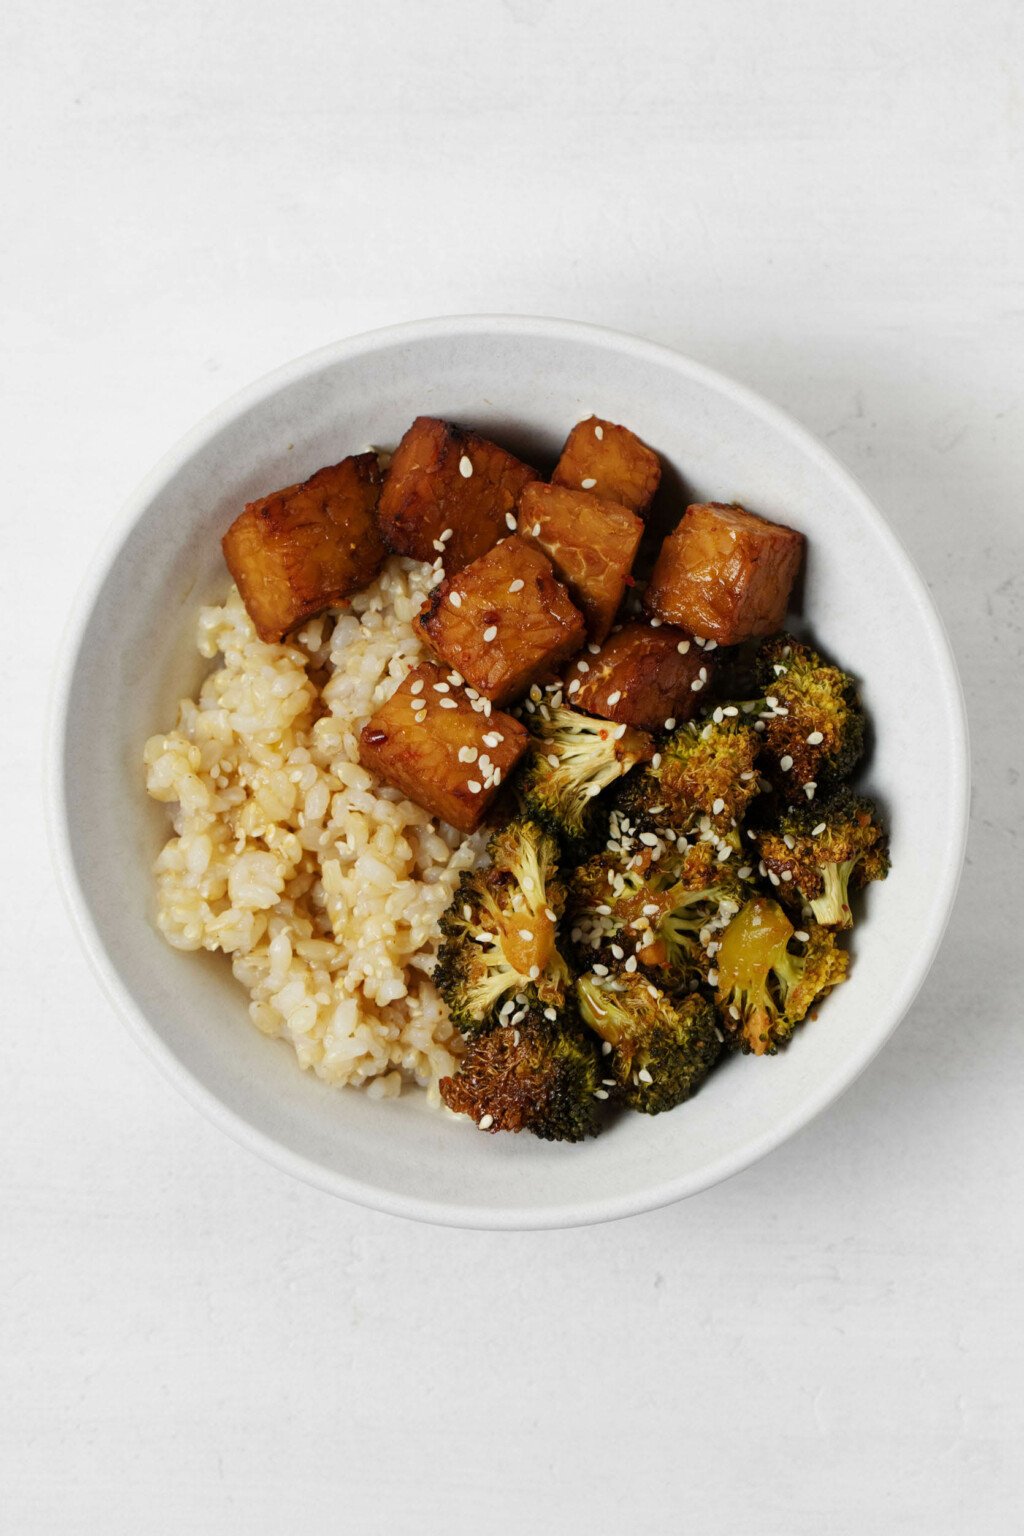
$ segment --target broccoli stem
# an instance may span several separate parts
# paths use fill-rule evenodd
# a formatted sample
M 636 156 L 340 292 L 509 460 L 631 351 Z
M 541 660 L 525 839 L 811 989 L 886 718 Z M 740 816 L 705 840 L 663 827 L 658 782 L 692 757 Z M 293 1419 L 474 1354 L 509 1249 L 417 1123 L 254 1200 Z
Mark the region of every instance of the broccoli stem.
M 827 926 L 850 927 L 852 919 L 848 898 L 850 877 L 857 861 L 856 859 L 835 864 L 824 865 L 821 871 L 823 883 L 822 893 L 810 902 L 815 921 Z

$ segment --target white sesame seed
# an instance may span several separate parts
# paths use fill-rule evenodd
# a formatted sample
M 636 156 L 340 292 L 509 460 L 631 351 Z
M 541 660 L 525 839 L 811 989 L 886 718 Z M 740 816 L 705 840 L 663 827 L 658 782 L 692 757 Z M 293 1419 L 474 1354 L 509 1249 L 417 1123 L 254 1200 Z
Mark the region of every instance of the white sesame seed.
M 604 434 L 603 428 L 600 424 L 595 424 L 594 431 L 594 435 L 597 440 L 603 440 Z
M 809 941 L 810 934 L 804 929 L 794 931 L 794 938 L 799 942 L 805 943 Z
M 663 620 L 659 617 L 651 617 L 649 621 L 651 627 L 656 629 L 662 626 Z
M 461 607 L 462 601 L 462 597 L 459 592 L 453 590 L 448 594 L 450 605 L 457 609 Z
M 619 702 L 622 696 L 620 690 L 613 690 L 607 697 L 607 703 L 609 707 L 613 706 Z
M 495 748 L 499 743 L 502 738 L 498 733 L 486 733 L 482 738 L 484 744 L 490 748 Z
M 482 792 L 482 785 L 479 781 L 473 780 L 469 780 L 467 785 L 468 790 L 473 794 L 478 794 Z
M 676 717 L 670 716 L 664 720 L 664 727 L 668 732 L 674 729 L 676 725 Z
M 568 685 L 567 693 L 571 695 L 579 691 L 581 685 L 579 679 L 573 679 Z
M 516 1048 L 520 1045 L 521 1039 L 520 1031 L 516 1028 L 513 1033 L 513 1044 Z
M 779 767 L 783 772 L 787 772 L 792 768 L 794 760 L 790 754 L 784 754 L 779 761 Z
M 497 635 L 497 628 L 494 624 L 486 628 L 483 633 L 483 637 L 484 642 L 489 643 L 493 641 Z
M 740 1017 L 740 1013 L 738 1007 L 732 1003 L 728 1010 L 730 1017 L 735 1021 L 739 1021 Z
M 465 478 L 470 478 L 473 472 L 473 466 L 471 461 L 467 455 L 463 455 L 460 459 L 459 467 L 461 475 Z
M 432 540 L 432 547 L 443 554 L 444 550 L 444 544 L 440 538 Z
M 511 582 L 508 588 L 508 592 L 512 594 L 521 590 L 525 584 L 522 578 L 517 578 Z
M 614 944 L 611 947 L 611 952 L 614 958 L 620 960 L 624 959 L 624 951 L 621 946 Z
M 532 537 L 539 537 L 541 530 L 541 525 L 538 521 L 533 525 L 532 532 Z
M 553 1008 L 549 1007 L 544 1009 L 544 1016 L 546 1020 L 553 1022 L 557 1021 L 557 1011 Z
M 637 970 L 637 961 L 635 955 L 632 955 L 626 960 L 624 968 L 626 972 L 632 974 Z
M 824 739 L 822 732 L 817 730 L 811 732 L 806 739 L 807 743 L 811 745 L 817 745 L 822 743 Z
M 598 963 L 596 963 L 591 967 L 594 973 L 599 976 L 606 976 L 609 974 L 608 967 Z
M 722 723 L 724 717 L 724 713 L 722 707 L 718 705 L 713 712 L 712 719 L 715 723 Z
M 703 688 L 704 684 L 703 680 L 699 677 L 693 681 L 690 686 L 692 691 L 699 691 Z
M 748 865 L 744 865 L 737 870 L 737 877 L 741 879 L 749 879 L 752 873 L 752 866 Z
M 717 797 L 713 803 L 712 808 L 712 814 L 717 816 L 725 809 L 725 803 L 723 797 Z
M 659 839 L 655 834 L 648 832 L 640 833 L 640 841 L 647 846 L 652 847 L 657 846 Z
M 770 882 L 775 886 L 779 886 L 780 882 L 779 876 L 775 872 L 774 870 L 769 870 L 768 875 Z
M 604 1056 L 611 1054 L 612 1048 L 611 1043 L 607 1041 L 603 1041 L 601 1047 L 601 1054 Z
M 540 966 L 536 965 L 531 966 L 528 973 L 530 979 L 535 980 L 539 978 L 540 974 Z
M 410 692 L 413 696 L 419 694 L 423 691 L 424 683 L 422 679 L 415 679 L 410 686 Z
M 821 822 L 812 829 L 812 836 L 820 836 L 826 829 L 826 822 Z
M 456 709 L 459 707 L 456 700 L 446 697 L 439 699 L 440 707 L 448 709 Z
M 652 768 L 656 769 L 661 765 L 662 759 L 662 753 L 655 753 L 651 760 L 651 764 Z
M 813 800 L 817 786 L 816 782 L 812 781 L 808 781 L 803 786 L 805 793 L 807 796 L 808 800 Z
M 651 1084 L 653 1079 L 649 1071 L 645 1068 L 641 1068 L 637 1074 L 640 1082 L 647 1084 Z
M 450 692 L 450 685 L 446 682 L 432 684 L 433 691 L 443 694 Z
M 551 767 L 559 767 L 560 759 L 557 754 L 549 753 L 546 758 L 546 760 Z
M 588 673 L 590 669 L 588 663 L 581 658 L 577 660 L 576 666 L 578 671 L 584 674 Z
M 710 639 L 705 641 L 704 649 L 707 653 L 717 648 L 717 641 Z
M 679 654 L 685 655 L 690 650 L 690 641 L 686 640 L 683 640 L 678 643 L 676 648 Z
M 557 921 L 556 913 L 548 907 L 545 907 L 544 911 L 547 918 L 552 922 Z
M 719 978 L 719 974 L 717 970 L 713 969 L 709 969 L 707 976 L 709 985 L 713 986 L 717 986 Z
M 509 529 L 514 532 L 517 530 L 517 521 L 515 517 L 511 512 L 507 512 L 505 515 L 506 524 Z
M 596 478 L 592 477 L 586 477 L 581 480 L 581 488 L 585 490 L 592 490 L 596 484 Z
M 781 878 L 783 882 L 791 882 L 793 878 L 792 872 L 788 869 L 784 869 L 781 874 Z
M 585 792 L 587 797 L 591 798 L 597 795 L 601 792 L 601 787 L 598 783 L 593 783 L 588 785 Z
M 593 1097 L 599 1100 L 607 1100 L 609 1096 L 607 1090 L 603 1088 L 598 1089 L 593 1091 Z
M 591 642 L 587 644 L 587 649 L 590 654 L 599 654 L 600 650 L 600 646 L 595 643 Z
M 482 1131 L 488 1131 L 494 1124 L 493 1116 L 489 1113 L 481 1117 L 478 1123 L 478 1128 Z

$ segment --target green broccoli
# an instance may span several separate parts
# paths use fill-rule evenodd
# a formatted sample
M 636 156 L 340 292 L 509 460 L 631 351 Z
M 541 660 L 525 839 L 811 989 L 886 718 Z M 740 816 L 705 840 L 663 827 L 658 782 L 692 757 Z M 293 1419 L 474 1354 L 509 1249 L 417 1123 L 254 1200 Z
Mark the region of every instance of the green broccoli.
M 571 942 L 582 969 L 601 963 L 613 971 L 626 962 L 655 973 L 660 985 L 673 992 L 707 974 L 706 947 L 714 935 L 730 921 L 746 900 L 747 890 L 732 868 L 719 861 L 708 842 L 669 848 L 656 858 L 658 850 L 645 847 L 624 866 L 614 854 L 597 855 L 570 875 L 567 906 Z
M 577 979 L 576 990 L 581 1017 L 604 1042 L 602 1049 L 609 1087 L 614 1084 L 617 1096 L 632 1109 L 653 1115 L 672 1109 L 697 1091 L 721 1053 L 721 1037 L 711 1004 L 696 991 L 681 999 L 671 998 L 643 976 L 620 972 L 608 978 L 590 972 Z
M 721 1024 L 730 1043 L 748 1053 L 773 1055 L 816 1001 L 847 976 L 849 956 L 836 947 L 834 933 L 815 924 L 797 932 L 777 902 L 758 896 L 749 901 L 723 932 L 715 958 L 716 967 L 712 975 Z M 802 948 L 795 953 L 789 946 L 794 937 Z
M 865 723 L 854 680 L 839 668 L 829 664 L 810 647 L 783 633 L 762 642 L 754 670 L 763 696 L 754 726 L 761 735 L 765 770 L 780 794 L 791 802 L 803 802 L 849 777 L 863 754 Z
M 552 1025 L 539 1009 L 533 1009 L 517 1024 L 507 1023 L 473 1039 L 455 1076 L 441 1079 L 440 1091 L 445 1104 L 455 1112 L 470 1116 L 482 1131 L 527 1131 L 543 1139 L 578 1142 L 599 1131 L 600 1100 L 609 1096 L 600 1086 L 600 1071 L 597 1050 L 592 1038 L 576 1024 Z
M 562 1006 L 571 976 L 557 945 L 557 925 L 565 903 L 565 891 L 557 872 L 558 846 L 554 838 L 530 819 L 515 819 L 493 837 L 488 848 L 492 863 L 486 868 L 463 873 L 452 902 L 440 921 L 443 938 L 433 979 L 460 1031 L 470 1035 L 514 1014 L 514 1010 L 535 1002 L 554 1011 Z
M 758 833 L 757 842 L 769 880 L 778 887 L 779 898 L 790 905 L 807 904 L 817 924 L 845 929 L 853 926 L 848 893 L 887 876 L 889 866 L 888 841 L 872 801 L 843 786 L 820 803 L 785 809 L 774 826 Z
M 534 737 L 518 779 L 518 789 L 528 814 L 563 840 L 568 849 L 578 853 L 591 842 L 598 822 L 593 799 L 637 764 L 652 757 L 653 743 L 648 733 L 620 724 L 594 718 L 561 706 L 545 706 L 524 720 Z
M 736 705 L 717 707 L 714 717 L 686 723 L 666 740 L 648 766 L 628 779 L 616 798 L 611 834 L 626 846 L 645 841 L 645 833 L 664 839 L 696 831 L 717 845 L 722 839 L 736 845 L 735 833 L 761 784 L 756 765 L 760 743 L 757 732 Z

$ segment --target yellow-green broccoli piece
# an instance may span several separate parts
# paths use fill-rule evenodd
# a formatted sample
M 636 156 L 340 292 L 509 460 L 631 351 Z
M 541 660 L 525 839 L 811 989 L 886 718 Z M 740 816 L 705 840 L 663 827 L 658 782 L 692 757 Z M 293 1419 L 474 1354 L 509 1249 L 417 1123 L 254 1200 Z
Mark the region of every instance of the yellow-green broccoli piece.
M 848 929 L 853 925 L 849 894 L 870 882 L 886 878 L 889 868 L 888 840 L 872 801 L 843 787 L 819 803 L 785 809 L 774 826 L 758 832 L 757 845 L 769 879 L 786 905 L 809 907 L 815 921 L 824 926 Z
M 558 842 L 530 819 L 515 819 L 493 837 L 488 850 L 492 862 L 487 868 L 463 873 L 452 902 L 440 921 L 443 938 L 433 979 L 459 1029 L 466 1034 L 482 1031 L 534 1003 L 556 1011 L 562 1006 L 571 977 L 557 944 L 557 926 L 564 907 L 565 891 L 557 870 Z
M 722 1044 L 712 1005 L 696 991 L 680 999 L 668 995 L 643 976 L 621 972 L 605 977 L 590 971 L 577 979 L 576 990 L 581 1018 L 603 1040 L 601 1068 L 617 1098 L 633 1109 L 650 1115 L 668 1111 L 691 1096 L 700 1086 L 720 1055 Z
M 560 838 L 567 848 L 577 854 L 591 843 L 599 820 L 594 801 L 607 787 L 654 754 L 653 740 L 647 733 L 622 724 L 593 718 L 563 706 L 544 705 L 524 719 L 534 737 L 517 779 L 517 788 L 528 814 Z
M 863 754 L 865 722 L 853 677 L 825 661 L 816 651 L 785 633 L 768 638 L 760 647 L 754 669 L 758 688 L 764 692 L 753 720 L 762 740 L 762 766 L 778 792 L 786 799 L 799 804 L 849 777 Z
M 722 934 L 712 975 L 721 1025 L 729 1043 L 745 1052 L 773 1055 L 816 1001 L 847 976 L 850 956 L 836 947 L 834 932 L 814 924 L 796 931 L 779 904 L 767 898 L 756 897 L 748 901 Z

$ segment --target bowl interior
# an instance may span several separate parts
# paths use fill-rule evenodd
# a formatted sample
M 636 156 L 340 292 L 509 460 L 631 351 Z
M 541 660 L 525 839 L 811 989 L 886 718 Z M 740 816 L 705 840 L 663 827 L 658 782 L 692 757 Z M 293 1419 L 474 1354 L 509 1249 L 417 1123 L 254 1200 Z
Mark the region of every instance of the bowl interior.
M 406 327 L 349 342 L 288 367 L 226 406 L 173 451 L 135 498 L 85 604 L 58 703 L 55 785 L 59 852 L 77 921 L 101 975 L 128 1022 L 177 1083 L 231 1133 L 291 1170 L 341 1194 L 400 1213 L 474 1225 L 552 1225 L 624 1214 L 692 1192 L 745 1165 L 804 1123 L 849 1083 L 899 1020 L 931 961 L 954 893 L 965 823 L 965 743 L 958 685 L 946 643 L 922 584 L 897 543 L 850 477 L 802 431 L 747 392 L 665 350 L 596 330 L 553 322 L 475 320 Z M 775 1058 L 730 1060 L 688 1106 L 656 1119 L 629 1115 L 585 1147 L 550 1146 L 527 1137 L 491 1137 L 429 1109 L 418 1093 L 384 1103 L 324 1086 L 298 1070 L 290 1047 L 257 1034 L 224 957 L 178 954 L 153 928 L 152 862 L 167 833 L 166 812 L 146 799 L 140 762 L 145 738 L 173 719 L 177 699 L 197 686 L 203 669 L 192 645 L 194 609 L 227 587 L 218 538 L 244 501 L 370 444 L 392 444 L 418 412 L 469 422 L 547 468 L 572 422 L 591 412 L 630 424 L 667 461 L 670 499 L 735 500 L 805 531 L 810 542 L 801 621 L 860 678 L 876 734 L 866 779 L 891 816 L 893 871 L 887 883 L 873 888 L 856 940 L 853 975 L 788 1051 Z

